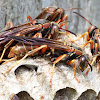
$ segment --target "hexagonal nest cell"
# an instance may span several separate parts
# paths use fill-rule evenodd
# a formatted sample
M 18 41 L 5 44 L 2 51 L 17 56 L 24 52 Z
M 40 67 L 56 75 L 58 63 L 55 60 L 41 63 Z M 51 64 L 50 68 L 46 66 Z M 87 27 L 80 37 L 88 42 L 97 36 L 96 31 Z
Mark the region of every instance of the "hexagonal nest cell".
M 5 76 L 2 75 L 2 73 L 6 71 L 9 67 L 15 63 L 15 61 L 8 62 L 7 64 L 3 65 L 1 65 L 0 70 L 2 70 L 2 72 L 0 74 L 0 85 L 1 91 L 0 100 L 9 100 L 10 97 L 11 99 L 11 95 L 14 94 L 20 99 L 18 100 L 93 100 L 99 100 L 98 98 L 100 97 L 98 94 L 100 90 L 100 72 L 99 74 L 95 67 L 93 68 L 93 72 L 89 72 L 88 76 L 86 77 L 85 77 L 83 72 L 82 74 L 79 70 L 77 73 L 77 76 L 80 81 L 80 83 L 77 82 L 74 77 L 73 69 L 68 66 L 60 64 L 57 65 L 55 69 L 54 76 L 53 74 L 52 86 L 49 86 L 50 76 L 51 74 L 52 64 L 50 61 L 40 57 L 41 58 L 31 59 L 33 58 L 28 58 L 24 60 L 14 68 Z

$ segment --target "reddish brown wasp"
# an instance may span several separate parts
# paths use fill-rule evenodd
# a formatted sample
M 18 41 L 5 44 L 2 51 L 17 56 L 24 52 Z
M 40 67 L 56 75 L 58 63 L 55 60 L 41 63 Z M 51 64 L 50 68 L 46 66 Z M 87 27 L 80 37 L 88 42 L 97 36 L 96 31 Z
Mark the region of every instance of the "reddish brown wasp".
M 82 46 L 86 46 L 89 42 L 91 46 L 90 45 L 91 51 L 91 52 L 93 55 L 98 53 L 98 49 L 99 51 L 100 49 L 99 45 L 100 47 L 99 43 L 100 45 L 99 40 L 99 31 L 100 29 L 96 27 L 96 26 L 91 24 L 86 18 L 76 12 L 72 12 L 76 14 L 77 14 L 83 18 L 91 25 L 88 29 L 88 32 L 83 33 L 82 36 L 75 40 L 75 41 L 83 37 L 84 37 L 85 34 L 87 34 L 87 40 L 88 42 Z
M 43 52 L 41 53 L 45 53 L 47 49 L 48 52 L 51 52 L 51 56 L 52 54 L 52 50 L 50 49 L 54 49 L 53 55 L 54 59 L 55 57 L 57 58 L 53 60 L 53 67 L 51 73 L 50 85 L 52 83 L 52 79 L 55 66 L 56 62 L 57 63 L 64 58 L 68 63 L 69 65 L 73 63 L 74 63 L 74 75 L 75 79 L 79 82 L 79 81 L 76 76 L 76 61 L 78 58 L 79 65 L 79 69 L 82 71 L 84 71 L 87 66 L 89 65 L 91 69 L 92 72 L 92 68 L 87 59 L 87 57 L 83 54 L 81 50 L 76 49 L 67 45 L 63 45 L 63 42 L 59 42 L 54 40 L 41 38 L 31 38 L 16 36 L 9 36 L 9 38 L 11 38 L 20 42 L 22 42 L 15 45 L 15 46 L 11 48 L 9 55 L 8 54 L 9 58 L 13 57 L 14 58 L 18 57 L 17 58 L 21 57 L 22 59 L 18 61 L 16 61 L 18 62 L 14 64 L 5 74 L 9 72 L 14 66 L 15 68 L 15 65 L 19 63 L 26 58 L 26 57 L 35 53 L 35 54 L 39 53 L 39 51 L 42 50 L 40 53 Z
M 34 20 L 34 24 L 32 26 L 31 23 L 28 23 L 24 24 L 14 27 L 8 29 L 4 31 L 2 31 L 2 35 L 0 37 L 0 45 L 2 45 L 3 43 L 4 47 L 2 47 L 1 46 L 1 51 L 3 51 L 3 53 L 1 55 L 0 60 L 1 62 L 6 50 L 11 46 L 14 41 L 15 40 L 11 40 L 7 38 L 8 35 L 23 36 L 34 37 L 38 37 L 38 35 L 41 39 L 43 37 L 55 39 L 57 38 L 59 33 L 67 33 L 65 32 L 61 32 L 60 29 L 64 30 L 73 34 L 76 35 L 75 33 L 71 32 L 68 30 L 67 30 L 60 28 L 64 25 L 66 25 L 66 23 L 62 23 L 50 22 L 46 21 L 48 20 L 42 19 L 36 19 L 38 20 Z M 3 49 L 4 48 L 4 51 Z
M 64 32 L 60 32 L 57 30 L 61 29 L 66 31 L 67 33 L 70 32 L 67 27 L 67 23 L 66 25 L 68 19 L 68 15 L 65 15 L 65 10 L 62 8 L 60 8 L 56 6 L 50 6 L 52 7 L 48 7 L 44 8 L 42 12 L 33 20 L 31 20 L 33 19 L 29 16 L 28 15 L 26 20 L 28 20 L 29 19 L 31 23 L 33 23 L 35 19 L 37 25 L 37 23 L 41 23 L 39 24 L 44 23 L 42 24 L 47 23 L 46 24 L 45 26 L 46 26 L 42 31 L 42 36 L 44 37 L 45 35 L 46 39 L 48 37 L 52 39 L 53 37 L 53 39 L 57 38 L 59 33 L 63 33 Z M 68 10 L 80 9 L 82 8 L 70 8 Z M 65 29 L 60 28 L 64 25 L 65 25 Z M 71 33 L 75 35 L 77 35 L 72 32 Z M 46 35 L 45 33 L 46 31 Z
M 7 29 L 6 28 L 8 27 L 4 28 L 7 30 L 2 31 L 1 33 L 2 35 L 0 37 L 0 44 L 3 43 L 7 42 L 6 41 L 8 42 L 8 38 L 6 38 L 6 36 L 11 34 L 12 35 L 22 36 L 28 34 L 28 33 L 32 33 L 34 31 L 42 30 L 40 29 L 42 28 L 46 29 L 44 30 L 42 29 L 43 32 L 41 33 L 45 33 L 41 35 L 43 35 L 43 37 L 48 35 L 48 32 L 49 31 L 49 34 L 52 29 L 52 32 L 56 31 L 57 33 L 55 34 L 51 33 L 53 36 L 50 38 L 55 37 L 57 37 L 58 32 L 58 29 L 60 29 L 63 25 L 67 25 L 64 23 L 60 23 L 58 26 L 55 22 L 55 21 L 58 17 L 58 19 L 57 23 L 62 22 L 64 19 L 64 13 L 65 15 L 64 9 L 56 7 L 48 7 L 44 9 L 42 13 L 40 13 L 33 21 L 31 17 L 27 16 L 27 20 L 28 19 L 31 21 L 28 23 L 22 24 L 18 26 L 13 27 L 13 24 L 12 23 L 8 23 L 6 26 L 8 26 L 10 24 L 11 28 Z M 52 16 L 54 16 L 52 20 L 48 19 L 48 18 L 52 18 Z M 8 45 L 4 47 L 5 49 L 8 48 Z M 78 8 L 71 8 L 74 9 L 80 9 Z M 49 22 L 54 21 L 52 24 Z M 49 16 L 47 17 L 47 16 L 49 12 Z M 51 35 L 47 36 L 50 37 L 50 36 Z M 33 25 L 36 24 L 35 26 Z M 49 30 L 48 31 L 47 31 L 45 30 Z M 10 44 L 12 43 L 7 43 Z M 41 19 L 42 18 L 44 19 Z
M 53 32 L 53 36 L 52 36 L 50 37 L 52 38 L 53 37 L 55 40 L 55 37 L 57 37 L 58 31 L 59 28 L 60 30 L 62 26 L 65 25 L 65 30 L 67 30 L 67 33 L 71 31 L 68 31 L 67 25 L 68 15 L 65 15 L 65 10 L 63 8 L 60 8 L 56 6 L 50 6 L 52 7 L 48 7 L 44 8 L 42 12 L 33 20 L 32 19 L 30 16 L 27 16 L 27 19 L 31 20 L 29 21 L 33 23 L 34 21 L 34 20 L 38 19 L 38 20 L 42 19 L 42 20 L 46 19 L 44 20 L 47 21 L 53 22 L 52 26 L 50 23 L 50 27 L 52 27 L 52 30 L 50 35 L 49 36 L 52 35 L 52 32 Z M 72 10 L 76 9 L 83 10 L 80 8 L 68 8 L 70 9 L 65 9 L 68 10 Z M 57 24 L 55 23 L 59 23 L 59 27 Z M 47 31 L 47 27 L 46 29 L 43 31 Z M 72 31 L 71 33 L 75 35 Z M 54 33 L 56 30 L 56 34 Z M 49 32 L 51 31 L 49 30 L 48 30 Z M 46 34 L 45 36 L 47 36 Z
M 42 36 L 44 37 L 44 33 L 46 32 L 45 37 L 48 36 L 46 37 L 51 37 L 51 40 L 53 37 L 53 39 L 57 38 L 58 32 L 58 29 L 61 29 L 62 26 L 65 25 L 65 31 L 67 31 L 67 33 L 71 31 L 68 31 L 67 24 L 66 24 L 68 19 L 68 15 L 65 15 L 65 10 L 62 8 L 60 8 L 56 6 L 50 6 L 52 7 L 48 7 L 44 8 L 42 12 L 33 20 L 31 20 L 33 19 L 29 16 L 28 15 L 26 20 L 28 20 L 29 19 L 31 23 L 35 23 L 34 22 L 36 19 L 36 24 L 39 23 L 41 24 L 42 23 L 37 21 L 40 21 L 40 18 L 43 24 L 45 24 L 43 22 L 45 21 L 47 25 L 48 26 L 49 26 L 49 30 L 46 28 L 48 28 L 47 26 L 44 30 L 43 28 Z M 83 10 L 80 8 L 70 8 L 66 10 L 71 10 L 78 9 Z M 47 24 L 47 21 L 52 22 Z M 72 31 L 71 33 L 75 35 Z M 64 32 L 60 32 L 58 33 L 63 33 Z
M 99 70 L 100 68 L 100 56 L 97 55 L 98 53 L 99 55 L 100 49 L 100 31 L 99 33 L 100 29 L 98 28 L 94 25 L 91 24 L 93 23 L 91 23 L 84 17 L 76 12 L 72 12 L 80 16 L 84 19 L 91 25 L 88 29 L 88 32 L 83 33 L 82 36 L 75 40 L 73 41 L 76 41 L 81 38 L 85 36 L 86 33 L 87 35 L 87 43 L 84 44 L 79 47 L 84 47 L 88 44 L 90 43 L 90 47 L 92 55 L 96 55 L 98 56 L 95 56 L 92 62 L 92 65 L 95 60 L 96 60 L 97 63 L 99 63 Z
M 9 29 L 2 32 L 1 36 L 0 36 L 0 45 L 3 45 L 0 48 L 1 51 L 3 50 L 2 56 L 1 54 L 0 61 L 2 61 L 2 59 L 5 53 L 6 49 L 8 49 L 12 44 L 15 41 L 7 38 L 8 35 L 23 36 L 35 30 L 38 30 L 41 27 L 41 25 L 34 25 L 32 27 L 31 26 L 28 26 L 26 27 L 25 26 L 22 28 L 22 27 L 18 26 L 18 28 L 16 28 L 14 27 L 14 29 L 13 28 Z M 20 30 L 19 27 L 21 28 Z M 28 25 L 28 24 L 27 24 Z M 4 50 L 3 49 L 4 49 Z
M 23 24 L 22 24 L 18 26 L 13 27 L 13 24 L 11 23 L 9 23 L 5 26 L 7 26 L 4 31 L 1 32 L 2 35 L 0 37 L 0 45 L 2 45 L 3 43 L 4 47 L 2 47 L 1 46 L 1 51 L 3 50 L 3 52 L 0 58 L 0 61 L 2 61 L 2 59 L 5 53 L 6 49 L 8 49 L 13 42 L 15 40 L 11 40 L 11 41 L 7 38 L 5 38 L 9 35 L 24 36 L 31 36 L 31 38 L 34 34 L 37 38 L 37 36 L 41 37 L 52 38 L 54 39 L 57 38 L 59 33 L 66 33 L 64 32 L 59 31 L 63 25 L 66 25 L 66 23 L 60 23 L 61 21 L 59 23 L 59 19 L 57 22 L 48 22 L 51 21 L 55 21 L 56 18 L 58 18 L 62 20 L 62 19 L 64 16 L 64 10 L 62 8 L 52 7 L 47 7 L 49 8 L 45 8 L 42 13 L 37 16 L 33 21 L 32 18 L 28 16 L 27 19 L 28 17 L 31 22 Z M 56 16 L 52 18 L 54 19 L 52 20 L 46 19 L 47 18 L 43 17 L 48 15 L 49 12 L 50 14 L 49 14 L 48 18 L 50 17 L 51 19 L 51 16 Z M 8 26 L 9 25 L 12 27 L 8 29 L 6 29 Z M 65 30 L 65 31 L 70 32 L 69 30 Z M 53 11 L 53 13 L 50 13 L 51 12 L 49 11 Z M 72 31 L 71 33 L 75 35 Z M 41 17 L 44 18 L 44 19 L 41 19 Z M 54 14 L 57 13 L 56 15 Z M 2 49 L 4 48 L 4 50 Z
M 3 41 L 1 42 L 0 43 L 4 42 L 6 42 L 2 40 L 4 40 L 6 36 L 11 34 L 12 35 L 16 35 L 17 33 L 17 36 L 21 34 L 21 36 L 33 31 L 33 30 L 37 30 L 42 29 L 40 27 L 42 26 L 35 26 L 34 28 L 34 26 L 30 28 L 31 25 L 37 24 L 41 25 L 39 24 L 43 24 L 42 27 L 45 28 L 46 28 L 52 24 L 48 22 L 51 21 L 49 22 L 53 21 L 54 23 L 57 18 L 58 18 L 57 24 L 58 23 L 59 23 L 59 19 L 62 20 L 62 21 L 60 21 L 61 23 L 63 21 L 64 14 L 65 14 L 64 9 L 56 7 L 48 7 L 44 9 L 42 13 L 40 13 L 33 21 L 31 17 L 27 16 L 27 18 L 29 18 L 31 22 L 23 24 L 22 24 L 18 26 L 13 27 L 13 24 L 11 22 L 6 25 L 7 26 L 10 24 L 11 28 L 7 29 L 6 28 L 8 27 L 6 27 L 4 31 L 1 32 L 2 36 L 1 34 L 0 39 L 1 40 Z M 48 17 L 48 18 L 52 16 L 56 16 L 52 18 L 54 19 L 52 20 L 50 20 L 44 17 L 44 16 L 48 16 L 47 15 L 51 10 L 52 12 Z M 59 28 L 64 24 L 64 25 L 66 24 L 62 23 Z M 71 8 L 74 9 L 81 9 L 79 8 Z M 41 19 L 42 16 L 43 19 Z M 55 14 L 56 13 L 58 14 Z M 47 24 L 44 24 L 45 23 Z M 10 31 L 12 32 L 9 32 Z
M 59 20 L 60 18 L 62 22 L 63 21 L 68 19 L 68 15 L 65 15 L 65 11 L 68 10 L 73 10 L 77 9 L 82 10 L 81 8 L 70 8 L 66 9 L 60 8 L 56 6 L 51 6 L 49 7 L 44 8 L 42 9 L 43 11 L 34 19 L 45 19 L 49 21 L 55 21 L 55 22 Z M 33 20 L 30 18 L 29 16 L 30 20 Z
M 25 24 L 25 25 L 26 26 L 20 27 L 21 26 L 23 25 L 18 26 L 18 27 L 13 27 L 10 29 L 3 31 L 3 33 L 0 37 L 0 45 L 5 45 L 3 46 L 5 47 L 1 47 L 1 52 L 3 50 L 3 52 L 1 56 L 0 60 L 1 62 L 4 55 L 6 50 L 11 46 L 14 41 L 15 40 L 8 39 L 7 37 L 8 35 L 23 36 L 33 37 L 37 37 L 39 33 L 39 37 L 42 38 L 43 37 L 56 39 L 59 33 L 63 33 L 65 32 L 61 32 L 59 29 L 61 28 L 62 24 L 58 24 L 54 22 L 45 23 L 43 24 L 39 24 L 39 19 L 38 22 L 37 21 L 36 25 L 32 25 L 30 26 L 29 24 Z M 70 30 L 65 30 L 67 31 L 75 35 L 74 33 L 69 31 Z M 4 50 L 2 49 L 4 48 Z M 41 20 L 40 21 L 41 23 Z

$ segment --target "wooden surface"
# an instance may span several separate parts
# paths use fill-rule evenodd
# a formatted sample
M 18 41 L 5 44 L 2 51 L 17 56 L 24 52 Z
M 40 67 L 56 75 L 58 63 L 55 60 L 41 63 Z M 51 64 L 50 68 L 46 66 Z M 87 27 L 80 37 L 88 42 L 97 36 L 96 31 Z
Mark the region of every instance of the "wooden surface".
M 10 21 L 12 21 L 14 24 L 14 26 L 21 24 L 25 22 L 25 17 L 26 19 L 27 15 L 29 15 L 33 18 L 34 18 L 41 12 L 41 8 L 45 8 L 44 7 L 56 5 L 56 6 L 64 8 L 64 9 L 78 7 L 83 8 L 83 10 L 74 10 L 80 13 L 85 16 L 88 20 L 90 20 L 91 23 L 99 27 L 100 27 L 100 0 L 0 0 L 0 30 L 2 30 L 6 24 Z M 74 12 L 72 11 L 66 11 L 66 14 L 70 15 L 69 16 L 69 20 L 72 22 L 68 23 L 69 30 L 73 31 L 74 32 L 81 33 L 86 32 L 89 26 L 89 24 L 87 22 L 77 15 L 71 12 Z

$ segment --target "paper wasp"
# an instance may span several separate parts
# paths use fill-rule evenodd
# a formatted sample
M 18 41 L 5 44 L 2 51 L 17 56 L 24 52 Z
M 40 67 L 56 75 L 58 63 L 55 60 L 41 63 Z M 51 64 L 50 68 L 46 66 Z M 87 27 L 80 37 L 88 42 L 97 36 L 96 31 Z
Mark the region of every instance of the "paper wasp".
M 60 8 L 56 6 L 53 6 L 49 7 L 43 8 L 43 10 L 33 21 L 32 18 L 29 16 L 27 16 L 27 19 L 31 20 L 29 21 L 33 23 L 34 20 L 39 19 L 39 20 L 42 19 L 42 20 L 45 19 L 46 21 L 53 22 L 52 27 L 52 31 L 56 30 L 57 30 L 57 31 L 56 32 L 56 34 L 53 35 L 54 38 L 58 36 L 57 35 L 58 31 L 57 33 L 58 30 L 58 28 L 60 29 L 64 24 L 65 26 L 65 32 L 67 30 L 66 34 L 67 33 L 71 31 L 68 31 L 67 24 L 68 19 L 68 15 L 65 15 L 65 11 L 63 8 Z M 81 8 L 69 8 L 65 10 L 72 10 L 73 10 L 77 9 L 82 10 Z M 54 24 L 54 22 L 59 23 L 59 26 L 60 27 L 58 27 L 58 25 L 56 24 Z M 72 32 L 71 33 L 75 35 L 77 35 Z M 52 33 L 49 35 L 50 36 Z M 47 32 L 47 29 L 46 30 Z
M 43 8 L 43 10 L 33 21 L 32 18 L 29 16 L 28 15 L 26 20 L 28 20 L 29 19 L 31 23 L 34 23 L 34 20 L 38 20 L 36 19 L 40 20 L 40 19 L 47 22 L 48 21 L 52 23 L 51 25 L 50 23 L 50 26 L 49 31 L 46 27 L 43 31 L 42 34 L 43 38 L 44 36 L 43 34 L 45 30 L 47 34 L 45 35 L 46 39 L 48 37 L 50 38 L 51 36 L 51 40 L 53 38 L 54 39 L 58 37 L 56 36 L 60 33 L 64 33 L 63 32 L 59 32 L 58 34 L 58 29 L 60 29 L 64 30 L 61 28 L 64 24 L 66 33 L 68 33 L 68 32 L 73 34 L 75 35 L 77 34 L 74 34 L 75 33 L 69 31 L 67 27 L 67 25 L 68 15 L 65 15 L 65 10 L 63 8 L 60 8 L 56 6 L 52 6 L 50 7 Z M 67 10 L 71 10 L 78 9 L 83 10 L 80 8 L 68 8 L 70 9 L 65 9 Z M 52 26 L 52 32 L 50 29 Z M 36 23 L 37 25 L 37 22 Z M 41 25 L 41 22 L 40 23 Z M 49 36 L 48 35 L 49 33 Z
M 36 19 L 32 20 L 32 25 L 30 21 L 30 23 L 23 24 L 15 27 L 12 27 L 13 26 L 12 23 L 9 23 L 8 25 L 7 23 L 7 27 L 9 24 L 11 25 L 11 28 L 5 30 L 1 32 L 0 41 L 0 45 L 4 44 L 3 45 L 5 46 L 0 48 L 3 53 L 1 55 L 0 60 L 1 62 L 6 50 L 11 46 L 14 41 L 15 40 L 11 40 L 7 38 L 8 35 L 23 36 L 34 37 L 38 37 L 39 35 L 39 38 L 45 37 L 46 38 L 57 39 L 59 33 L 65 33 L 67 32 L 62 32 L 59 30 L 64 30 L 73 34 L 76 35 L 76 34 L 68 30 L 60 28 L 64 25 L 66 25 L 66 23 L 52 22 L 47 21 L 49 20 L 41 19 Z
M 50 7 L 44 8 L 43 12 L 41 13 L 33 20 L 32 19 L 30 16 L 26 16 L 28 17 L 26 18 L 30 20 L 30 22 L 27 22 L 27 23 L 16 26 L 12 26 L 14 25 L 10 22 L 6 25 L 6 27 L 4 31 L 0 32 L 1 33 L 0 38 L 0 43 L 6 42 L 2 40 L 4 40 L 6 36 L 11 34 L 12 35 L 20 35 L 21 33 L 21 36 L 33 31 L 33 30 L 37 30 L 41 29 L 40 26 L 37 26 L 33 27 L 35 26 L 31 27 L 33 26 L 31 25 L 40 24 L 38 25 L 43 24 L 42 27 L 45 28 L 46 28 L 52 24 L 48 22 L 52 22 L 53 21 L 52 25 L 53 24 L 57 21 L 54 21 L 58 18 L 57 24 L 58 23 L 59 23 L 63 21 L 64 19 L 65 12 L 63 11 L 66 11 L 62 8 L 60 8 L 53 6 L 55 7 Z M 80 8 L 68 8 L 72 10 L 75 9 L 82 9 Z M 53 18 L 53 20 L 49 20 L 48 18 L 52 16 Z M 63 23 L 62 23 L 62 24 L 57 26 L 60 26 L 60 29 L 63 24 Z M 11 28 L 7 28 L 9 29 L 6 28 L 10 25 Z M 51 14 L 47 17 L 46 17 L 48 14 L 49 13 Z M 49 12 L 52 11 L 51 13 Z M 66 25 L 65 23 L 64 25 Z M 54 16 L 56 17 L 53 17 Z
M 22 42 L 17 44 L 13 47 L 12 47 L 8 56 L 9 58 L 13 57 L 14 58 L 19 58 L 19 57 L 23 58 L 16 63 L 5 73 L 4 74 L 8 73 L 12 68 L 16 66 L 16 64 L 20 63 L 23 60 L 28 56 L 34 54 L 32 55 L 37 54 L 38 54 L 40 50 L 43 50 L 39 53 L 45 53 L 46 51 L 46 50 L 50 52 L 51 52 L 51 56 L 52 54 L 53 53 L 53 57 L 56 57 L 56 59 L 54 59 L 53 63 L 53 67 L 51 73 L 50 85 L 52 83 L 52 79 L 55 66 L 56 62 L 57 63 L 64 58 L 65 58 L 69 65 L 73 63 L 74 63 L 74 75 L 75 79 L 79 82 L 79 81 L 76 76 L 76 61 L 78 58 L 79 65 L 79 69 L 82 71 L 84 71 L 88 64 L 90 67 L 92 72 L 92 67 L 89 63 L 86 57 L 81 50 L 76 49 L 67 45 L 63 45 L 63 42 L 56 41 L 51 39 L 41 38 L 32 38 L 17 36 L 9 36 L 9 38 L 11 38 L 19 42 Z M 50 49 L 54 49 L 54 52 L 52 52 L 52 50 Z
M 63 32 L 62 32 L 58 29 L 62 27 L 59 27 L 60 24 L 56 24 L 55 22 L 50 22 L 42 24 L 39 24 L 39 21 L 41 22 L 42 21 L 44 20 L 38 20 L 38 23 L 37 21 L 36 25 L 31 25 L 31 26 L 27 24 L 26 23 L 24 27 L 19 27 L 22 26 L 23 25 L 18 26 L 18 27 L 14 27 L 14 29 L 12 28 L 4 31 L 2 32 L 6 34 L 2 34 L 0 37 L 1 41 L 0 39 L 0 45 L 4 45 L 4 47 L 1 46 L 0 48 L 2 52 L 3 51 L 2 55 L 1 56 L 0 60 L 1 62 L 4 55 L 6 50 L 11 46 L 14 41 L 15 40 L 8 39 L 7 36 L 10 35 L 21 36 L 34 37 L 38 37 L 38 33 L 39 34 L 39 38 L 45 37 L 46 38 L 57 39 L 59 33 L 65 33 Z M 64 30 L 67 31 L 75 35 L 74 33 L 69 31 L 70 30 Z
M 64 9 L 56 7 L 48 7 L 44 9 L 42 13 L 40 13 L 33 21 L 31 17 L 27 16 L 28 19 L 29 17 L 30 21 L 31 22 L 23 24 L 13 27 L 13 24 L 11 22 L 6 25 L 7 26 L 10 24 L 11 28 L 7 29 L 6 28 L 8 27 L 6 27 L 4 31 L 1 32 L 0 41 L 0 45 L 4 44 L 2 43 L 6 44 L 4 43 L 9 42 L 4 46 L 4 50 L 0 59 L 1 60 L 2 60 L 5 50 L 12 44 L 13 40 L 11 41 L 7 38 L 6 37 L 11 34 L 12 35 L 21 36 L 25 36 L 23 35 L 29 34 L 31 33 L 31 37 L 32 36 L 32 32 L 34 33 L 33 35 L 37 32 L 39 32 L 35 35 L 39 35 L 40 37 L 53 38 L 53 39 L 57 38 L 58 34 L 63 32 L 59 32 L 58 28 L 59 29 L 62 29 L 60 28 L 64 25 L 66 25 L 66 23 L 59 23 L 61 22 L 65 19 L 64 16 L 65 12 L 64 14 Z M 48 19 L 50 16 L 50 19 L 52 15 L 53 17 L 54 15 L 53 20 Z M 56 24 L 55 20 L 58 18 L 59 19 Z M 68 32 L 71 32 L 66 29 L 64 30 Z M 45 17 L 49 14 L 47 13 L 50 13 L 48 17 Z M 74 9 L 80 9 L 78 8 L 71 8 Z M 39 33 L 42 32 L 42 35 L 40 34 Z M 71 33 L 75 35 L 72 31 Z M 50 21 L 54 21 L 55 22 L 52 22 Z M 49 12 L 52 11 L 52 13 Z M 51 31 L 51 35 L 50 33 Z M 30 35 L 26 35 L 28 36 Z M 41 19 L 42 18 L 44 19 Z
M 34 20 L 28 16 L 26 17 L 30 19 L 30 22 L 28 23 L 23 24 L 16 26 L 12 26 L 14 25 L 10 22 L 6 25 L 7 27 L 10 23 L 11 28 L 6 29 L 8 28 L 6 27 L 4 31 L 0 32 L 1 33 L 0 38 L 0 44 L 5 42 L 6 36 L 11 34 L 12 35 L 18 35 L 16 36 L 20 35 L 21 36 L 31 32 L 35 30 L 39 30 L 41 26 L 30 26 L 35 24 L 37 24 L 35 25 L 40 24 L 38 25 L 43 24 L 42 27 L 45 28 L 46 28 L 52 24 L 50 23 L 49 22 L 53 21 L 52 25 L 53 24 L 54 24 L 56 18 L 57 18 L 63 21 L 62 19 L 63 19 L 65 12 L 64 14 L 64 9 L 60 8 L 53 6 L 55 7 L 48 7 L 44 9 L 42 13 L 37 16 Z M 52 18 L 54 19 L 52 20 L 48 20 L 48 19 L 42 16 L 46 16 L 49 14 L 47 13 L 51 13 L 48 11 L 54 11 L 49 15 L 52 16 L 56 16 Z M 73 9 L 81 9 L 79 8 L 70 8 Z M 63 24 L 63 22 L 61 26 L 60 24 L 60 29 L 61 27 Z M 60 21 L 56 22 L 59 23 L 59 22 Z M 51 9 L 53 10 L 50 10 Z M 55 14 L 56 13 L 58 14 Z M 54 15 L 51 15 L 52 14 Z
M 86 33 L 87 35 L 87 43 L 84 44 L 79 47 L 84 47 L 88 44 L 90 43 L 90 47 L 92 55 L 96 55 L 99 54 L 100 50 L 100 31 L 99 33 L 100 29 L 98 28 L 94 25 L 91 24 L 93 23 L 91 23 L 84 17 L 76 12 L 72 12 L 80 16 L 84 19 L 91 25 L 88 29 L 88 32 L 83 33 L 82 36 L 81 36 L 77 39 L 73 41 L 76 41 L 81 38 L 85 36 Z M 95 60 L 96 60 L 97 63 L 99 63 L 99 70 L 100 68 L 100 60 L 99 62 L 100 57 L 99 56 L 95 56 L 93 62 L 92 61 L 92 65 Z

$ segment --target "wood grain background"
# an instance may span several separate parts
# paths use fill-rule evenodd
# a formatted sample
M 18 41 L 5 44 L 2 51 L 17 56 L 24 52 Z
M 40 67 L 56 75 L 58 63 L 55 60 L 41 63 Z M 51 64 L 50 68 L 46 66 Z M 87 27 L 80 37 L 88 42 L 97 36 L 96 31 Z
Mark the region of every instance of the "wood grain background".
M 56 6 L 64 8 L 64 9 L 78 7 L 82 8 L 84 10 L 74 10 L 80 13 L 86 17 L 91 23 L 99 27 L 100 27 L 100 0 L 0 0 L 0 30 L 2 30 L 6 24 L 10 21 L 12 21 L 14 24 L 14 26 L 21 24 L 25 22 L 25 17 L 26 19 L 27 15 L 29 15 L 33 18 L 34 18 L 41 12 L 41 8 L 45 8 L 44 7 L 56 5 Z M 70 15 L 69 16 L 69 20 L 72 22 L 68 23 L 69 30 L 70 30 L 74 32 L 81 33 L 82 35 L 82 33 L 87 31 L 88 27 L 90 26 L 87 22 L 77 15 L 71 12 L 74 12 L 72 11 L 66 11 L 66 14 Z

